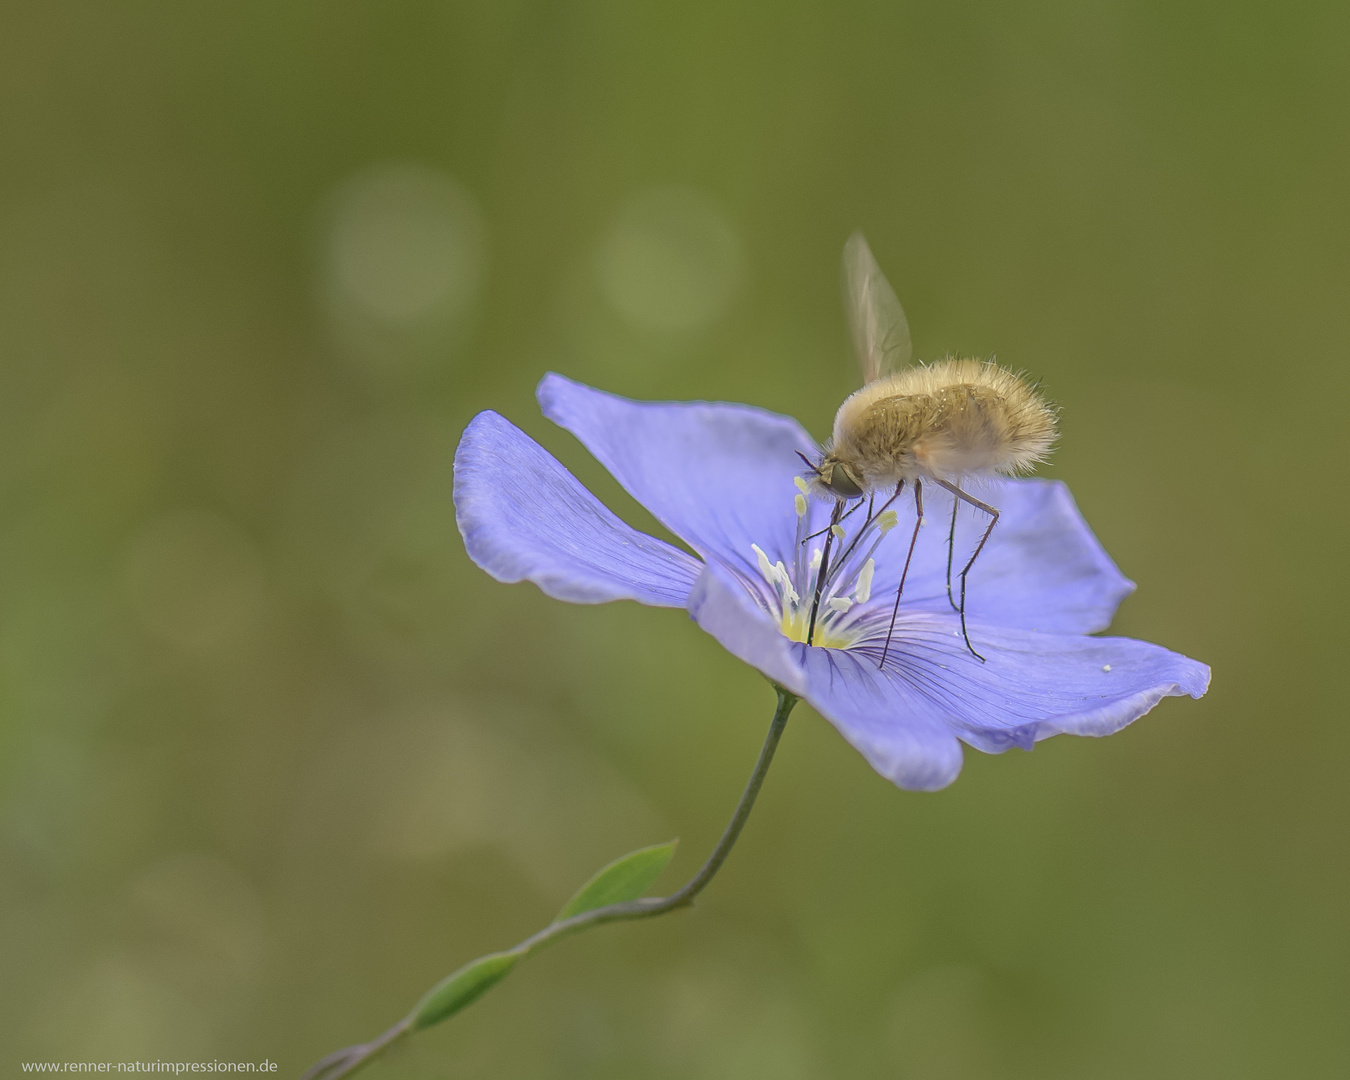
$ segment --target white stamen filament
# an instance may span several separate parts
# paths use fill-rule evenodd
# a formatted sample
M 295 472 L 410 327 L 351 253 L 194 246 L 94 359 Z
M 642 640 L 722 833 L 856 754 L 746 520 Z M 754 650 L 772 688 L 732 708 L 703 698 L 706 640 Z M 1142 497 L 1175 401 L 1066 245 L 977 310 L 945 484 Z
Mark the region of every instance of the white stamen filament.
M 751 544 L 756 555 L 759 569 L 766 582 L 774 588 L 778 595 L 780 606 L 798 605 L 801 598 L 793 586 L 793 580 L 782 560 L 771 564 L 766 553 L 756 544 Z
M 837 522 L 827 527 L 835 546 L 824 582 L 818 582 L 824 553 L 823 545 L 808 548 L 812 514 L 809 485 L 799 477 L 794 479 L 797 490 L 792 498 L 797 521 L 790 569 L 782 559 L 774 563 L 760 546 L 751 544 L 761 575 L 773 591 L 772 606 L 779 618 L 782 633 L 793 641 L 804 642 L 811 623 L 811 611 L 818 595 L 813 645 L 846 649 L 857 639 L 859 618 L 868 620 L 863 608 L 872 598 L 876 567 L 874 556 L 883 538 L 898 525 L 898 513 L 887 509 L 861 524 L 850 540 L 847 530 Z
M 806 582 L 807 578 L 805 543 L 809 528 L 810 515 L 805 513 L 798 516 L 796 527 L 793 551 L 793 562 L 794 580 L 798 582 Z M 805 501 L 803 496 L 799 495 L 795 498 Z
M 870 598 L 873 579 L 875 571 L 875 559 L 869 558 L 863 566 L 858 576 L 858 581 L 854 594 L 858 603 L 866 603 Z
M 760 571 L 762 575 L 769 584 L 776 584 L 775 579 L 775 570 L 773 566 L 770 562 L 766 553 L 756 544 L 751 544 L 752 548 L 756 554 Z

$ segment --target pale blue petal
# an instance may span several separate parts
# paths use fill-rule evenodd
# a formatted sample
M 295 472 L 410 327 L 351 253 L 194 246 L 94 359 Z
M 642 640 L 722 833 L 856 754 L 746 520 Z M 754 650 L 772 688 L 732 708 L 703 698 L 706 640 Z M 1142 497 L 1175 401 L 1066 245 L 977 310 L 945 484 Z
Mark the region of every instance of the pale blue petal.
M 806 680 L 798 652 L 780 630 L 777 622 L 748 589 L 736 570 L 714 557 L 705 566 L 690 596 L 688 607 L 691 617 L 730 652 L 759 670 L 772 680 L 800 696 L 804 691 Z
M 468 426 L 456 452 L 454 498 L 457 521 L 470 557 L 493 577 L 502 582 L 532 581 L 552 597 L 581 604 L 630 599 L 654 606 L 684 607 L 701 569 L 699 562 L 664 542 L 632 529 L 612 514 L 557 461 L 521 431 L 493 411 L 480 413 Z
M 953 782 L 961 768 L 959 739 L 985 752 L 998 753 L 1013 745 L 1030 749 L 1036 741 L 1055 734 L 1104 735 L 1120 730 L 1167 696 L 1201 696 L 1208 686 L 1209 668 L 1158 646 L 1129 639 L 1043 634 L 981 626 L 970 627 L 985 664 L 967 652 L 955 617 L 911 612 L 900 616 L 883 671 L 878 666 L 885 634 L 845 651 L 797 646 L 807 673 L 805 696 L 879 772 L 907 790 L 935 790 Z
M 946 787 L 958 777 L 963 761 L 962 746 L 942 710 L 932 708 L 927 696 L 881 674 L 872 658 L 855 652 L 797 645 L 809 679 L 803 697 L 823 716 L 828 719 L 880 774 L 906 790 L 933 791 Z
M 817 457 L 819 449 L 795 420 L 744 405 L 696 402 L 636 402 L 581 385 L 556 374 L 547 374 L 537 391 L 545 415 L 574 434 L 617 480 L 668 529 L 705 557 L 716 555 L 750 572 L 756 564 L 751 545 L 778 552 L 790 550 L 796 524 L 794 479 L 806 470 L 796 452 Z
M 940 721 L 962 739 L 985 752 L 999 752 L 1014 744 L 1029 749 L 1035 741 L 1056 734 L 1109 735 L 1146 713 L 1164 697 L 1186 695 L 1197 698 L 1207 691 L 1209 667 L 1156 645 L 1131 639 L 1041 633 L 970 623 L 971 639 L 986 661 L 982 663 L 966 649 L 955 614 L 901 613 L 890 647 L 883 677 L 905 704 L 899 716 Z M 883 678 L 876 665 L 884 648 L 885 627 L 849 652 L 864 662 L 859 677 Z

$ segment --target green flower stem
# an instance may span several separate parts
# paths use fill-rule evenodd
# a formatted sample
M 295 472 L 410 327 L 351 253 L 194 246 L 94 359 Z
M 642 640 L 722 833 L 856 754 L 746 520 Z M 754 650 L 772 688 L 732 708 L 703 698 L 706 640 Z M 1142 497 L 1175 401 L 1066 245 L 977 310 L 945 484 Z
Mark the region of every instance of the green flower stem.
M 351 1075 L 397 1042 L 417 1030 L 433 1025 L 469 1004 L 507 974 L 515 962 L 565 936 L 605 923 L 654 917 L 690 905 L 721 868 L 745 825 L 773 758 L 790 713 L 798 698 L 777 685 L 778 705 L 753 770 L 734 813 L 717 844 L 697 874 L 678 890 L 665 898 L 644 898 L 598 907 L 551 924 L 509 950 L 484 957 L 458 970 L 427 993 L 409 1015 L 372 1041 L 345 1048 L 323 1058 L 304 1074 L 302 1080 L 334 1080 Z M 440 1009 L 435 1006 L 453 982 L 464 988 L 448 1008 Z M 484 974 L 464 978 L 473 968 Z

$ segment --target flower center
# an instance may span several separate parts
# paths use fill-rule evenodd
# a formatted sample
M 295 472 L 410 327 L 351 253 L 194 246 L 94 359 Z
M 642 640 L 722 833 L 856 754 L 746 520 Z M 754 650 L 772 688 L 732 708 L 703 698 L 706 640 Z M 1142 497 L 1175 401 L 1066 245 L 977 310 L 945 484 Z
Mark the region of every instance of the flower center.
M 808 534 L 808 488 L 804 480 L 797 478 L 799 491 L 794 500 L 797 521 L 793 565 L 789 569 L 781 559 L 774 564 L 757 544 L 752 545 L 762 575 L 773 591 L 781 632 L 790 639 L 824 647 L 844 649 L 856 643 L 861 633 L 856 624 L 860 613 L 870 599 L 875 571 L 874 553 L 883 538 L 898 523 L 895 511 L 887 509 L 873 516 L 870 504 L 865 522 L 850 529 L 845 518 L 815 536 Z M 815 609 L 814 630 L 810 624 L 813 605 Z

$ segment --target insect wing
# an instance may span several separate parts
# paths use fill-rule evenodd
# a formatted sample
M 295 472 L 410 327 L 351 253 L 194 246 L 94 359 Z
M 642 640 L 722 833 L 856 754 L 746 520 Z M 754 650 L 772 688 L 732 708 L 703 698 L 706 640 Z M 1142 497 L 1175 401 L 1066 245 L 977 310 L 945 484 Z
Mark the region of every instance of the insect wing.
M 907 318 L 894 292 L 879 267 L 862 233 L 854 233 L 845 244 L 843 259 L 843 276 L 846 311 L 855 348 L 866 382 L 870 383 L 909 364 L 912 357 L 912 345 Z

